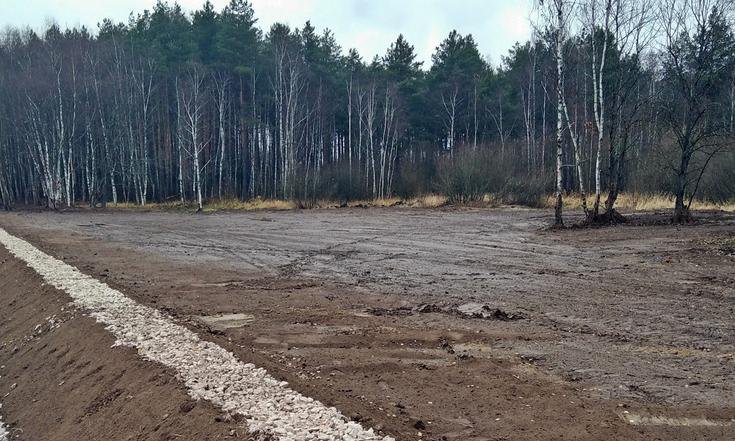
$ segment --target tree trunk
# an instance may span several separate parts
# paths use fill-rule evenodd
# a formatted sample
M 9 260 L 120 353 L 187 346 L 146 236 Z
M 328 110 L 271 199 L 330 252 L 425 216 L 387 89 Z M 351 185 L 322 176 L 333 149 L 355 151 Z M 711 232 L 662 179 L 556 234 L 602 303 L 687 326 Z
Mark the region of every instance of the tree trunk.
M 555 213 L 555 226 L 560 227 L 564 226 L 562 212 L 563 206 L 562 187 L 563 147 L 562 143 L 563 132 L 562 123 L 564 102 L 563 99 L 563 48 L 562 27 L 564 22 L 563 9 L 563 4 L 561 0 L 557 0 L 556 9 L 555 52 L 557 76 L 557 112 L 556 155 L 556 190 Z

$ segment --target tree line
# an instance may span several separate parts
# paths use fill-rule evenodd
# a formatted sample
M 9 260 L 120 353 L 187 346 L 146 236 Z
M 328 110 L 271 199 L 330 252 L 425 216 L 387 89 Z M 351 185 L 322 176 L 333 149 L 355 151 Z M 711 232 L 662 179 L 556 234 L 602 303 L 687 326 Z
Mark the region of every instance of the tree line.
M 715 200 L 735 197 L 735 160 L 731 151 L 735 121 L 735 45 L 731 4 L 724 0 L 546 0 L 536 5 L 533 38 L 515 45 L 496 67 L 485 61 L 473 37 L 453 30 L 436 49 L 428 67 L 418 60 L 413 46 L 400 34 L 383 55 L 365 61 L 355 49 L 343 50 L 329 30 L 319 32 L 308 22 L 300 29 L 277 23 L 265 32 L 258 28 L 252 6 L 247 0 L 233 0 L 218 12 L 209 1 L 191 14 L 165 0 L 119 24 L 105 19 L 94 34 L 84 27 L 64 29 L 52 24 L 41 34 L 28 29 L 7 29 L 0 38 L 0 199 L 6 208 L 18 203 L 57 207 L 111 202 L 194 201 L 201 208 L 206 200 L 219 198 L 350 199 L 441 192 L 455 200 L 474 200 L 491 191 L 522 200 L 524 195 L 557 194 L 557 223 L 562 223 L 563 195 L 580 192 L 588 221 L 616 221 L 615 201 L 621 190 L 668 192 L 676 196 L 676 220 L 685 220 L 696 193 Z

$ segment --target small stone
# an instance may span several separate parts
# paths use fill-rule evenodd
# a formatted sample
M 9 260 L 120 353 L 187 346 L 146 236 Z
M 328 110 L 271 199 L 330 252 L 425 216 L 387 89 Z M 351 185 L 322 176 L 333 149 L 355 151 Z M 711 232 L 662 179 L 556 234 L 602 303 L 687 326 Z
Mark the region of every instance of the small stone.
M 181 413 L 185 414 L 191 411 L 196 406 L 196 402 L 192 401 L 186 401 L 181 404 L 179 409 Z

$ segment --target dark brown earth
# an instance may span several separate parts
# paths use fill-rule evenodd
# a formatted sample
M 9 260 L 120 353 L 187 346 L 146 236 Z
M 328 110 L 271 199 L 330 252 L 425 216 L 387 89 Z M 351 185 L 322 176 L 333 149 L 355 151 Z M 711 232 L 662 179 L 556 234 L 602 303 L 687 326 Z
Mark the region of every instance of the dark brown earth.
M 735 426 L 628 425 L 623 412 L 656 416 L 704 418 L 727 425 L 735 415 L 735 258 L 728 246 L 735 236 L 735 218 L 725 214 L 709 215 L 701 223 L 685 227 L 632 225 L 588 230 L 546 231 L 548 213 L 531 210 L 419 210 L 395 208 L 211 214 L 108 212 L 22 213 L 0 215 L 0 226 L 146 304 L 162 309 L 208 338 L 234 351 L 241 359 L 261 365 L 299 391 L 340 409 L 343 413 L 399 439 L 461 440 L 592 439 L 732 439 Z M 186 395 L 162 368 L 149 368 L 145 382 L 122 378 L 108 388 L 138 387 L 139 394 L 162 386 L 171 396 L 151 403 L 172 416 Z M 4 419 L 20 429 L 26 426 L 21 415 L 44 415 L 72 431 L 76 421 L 50 408 L 0 397 Z M 98 328 L 88 350 L 80 346 L 73 362 L 98 347 L 101 359 L 121 358 L 108 365 L 127 370 L 151 364 L 136 360 L 130 350 L 108 349 L 112 339 Z M 256 320 L 245 328 L 216 331 L 203 326 L 193 317 L 231 312 L 253 314 Z M 217 412 L 201 403 L 201 416 L 190 414 L 174 423 L 215 437 L 232 429 L 214 421 Z M 455 313 L 457 307 L 472 302 L 522 319 L 513 320 L 471 318 Z M 25 361 L 53 377 L 83 369 L 63 370 L 50 355 L 36 351 Z M 69 401 L 83 410 L 108 390 L 103 388 Z M 7 314 L 20 324 L 29 322 L 13 304 Z M 132 416 L 115 427 L 137 427 L 139 418 Z M 168 384 L 147 383 L 156 369 Z M 2 359 L 7 368 L 23 370 L 20 362 Z M 1 313 L 2 342 L 6 342 L 6 312 Z M 0 391 L 6 390 L 6 375 L 0 373 Z M 49 435 L 24 439 L 70 439 Z M 89 321 L 78 316 L 64 326 Z M 37 396 L 40 403 L 49 398 L 39 391 Z M 63 337 L 71 345 L 73 333 Z M 7 304 L 4 288 L 0 300 Z M 82 435 L 73 439 L 98 439 Z
M 246 439 L 247 432 L 236 422 L 223 421 L 223 415 L 209 403 L 191 401 L 183 388 L 166 369 L 140 359 L 132 349 L 120 348 L 110 349 L 115 340 L 98 324 L 70 306 L 68 296 L 45 284 L 35 272 L 14 258 L 0 245 L 0 399 L 4 424 L 9 425 L 10 440 L 164 440 L 185 439 L 210 440 L 231 439 L 234 434 Z

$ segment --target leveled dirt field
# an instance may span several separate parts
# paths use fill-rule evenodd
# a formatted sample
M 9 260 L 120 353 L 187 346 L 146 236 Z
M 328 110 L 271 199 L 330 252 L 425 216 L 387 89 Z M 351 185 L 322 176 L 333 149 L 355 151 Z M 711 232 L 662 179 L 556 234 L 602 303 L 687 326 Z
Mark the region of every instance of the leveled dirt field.
M 288 382 L 297 391 L 340 409 L 345 415 L 397 439 L 461 440 L 636 439 L 734 439 L 735 423 L 735 216 L 707 214 L 699 224 L 684 227 L 635 225 L 589 230 L 547 231 L 549 212 L 520 209 L 485 210 L 392 208 L 202 214 L 118 212 L 13 213 L 0 215 L 0 226 L 58 258 L 107 283 L 141 303 L 158 308 L 191 329 Z M 117 427 L 128 427 L 134 439 L 214 439 L 248 433 L 204 403 L 186 414 L 186 395 L 171 374 L 123 349 L 110 349 L 105 331 L 78 312 L 56 312 L 76 328 L 49 329 L 49 336 L 25 341 L 26 348 L 14 349 L 47 314 L 37 310 L 61 308 L 63 294 L 45 289 L 0 247 L 0 365 L 0 398 L 2 419 L 24 440 L 99 439 L 108 432 L 92 418 L 81 431 L 89 408 L 98 411 L 114 401 Z M 167 417 L 164 427 L 142 418 L 116 397 L 147 393 L 134 370 L 147 363 L 156 393 L 148 404 Z M 32 383 L 36 370 L 53 385 L 91 369 L 97 363 L 110 379 L 111 400 L 95 381 L 77 380 L 75 399 Z M 246 314 L 242 327 L 221 329 L 198 318 L 225 313 Z M 53 354 L 64 345 L 78 349 L 59 358 Z M 45 418 L 44 426 L 34 426 L 34 418 Z M 636 216 L 647 222 L 657 216 Z

